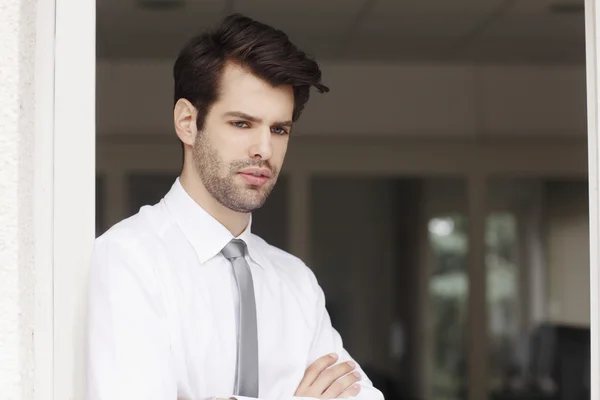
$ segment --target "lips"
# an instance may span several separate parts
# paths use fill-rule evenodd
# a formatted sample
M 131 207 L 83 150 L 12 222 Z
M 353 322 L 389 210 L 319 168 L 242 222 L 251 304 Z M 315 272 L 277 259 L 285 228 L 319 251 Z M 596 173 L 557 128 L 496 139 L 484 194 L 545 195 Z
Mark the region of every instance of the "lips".
M 262 176 L 267 178 L 271 177 L 271 172 L 269 169 L 263 168 L 259 168 L 255 167 L 253 168 L 249 168 L 244 170 L 239 173 L 243 174 L 252 175 L 258 177 Z
M 269 179 L 271 175 L 270 170 L 266 169 L 255 168 L 251 168 L 240 172 L 240 174 L 245 181 L 251 185 L 260 186 L 264 185 Z

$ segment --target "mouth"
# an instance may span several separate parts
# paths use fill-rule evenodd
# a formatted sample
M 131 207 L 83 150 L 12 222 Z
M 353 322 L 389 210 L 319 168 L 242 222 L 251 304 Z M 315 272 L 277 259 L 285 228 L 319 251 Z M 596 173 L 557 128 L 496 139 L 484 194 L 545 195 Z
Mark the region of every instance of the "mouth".
M 262 168 L 249 168 L 244 170 L 240 171 L 241 174 L 250 175 L 256 177 L 264 177 L 269 178 L 271 177 L 271 173 L 270 169 Z
M 255 186 L 261 186 L 268 182 L 271 176 L 271 172 L 269 170 L 259 169 L 251 169 L 245 170 L 239 173 L 242 178 L 248 183 Z

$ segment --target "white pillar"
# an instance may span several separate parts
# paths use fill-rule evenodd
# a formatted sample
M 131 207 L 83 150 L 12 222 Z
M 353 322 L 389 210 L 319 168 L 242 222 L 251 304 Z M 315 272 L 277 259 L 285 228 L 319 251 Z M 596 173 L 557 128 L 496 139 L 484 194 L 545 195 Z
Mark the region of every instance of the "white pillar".
M 53 181 L 54 195 L 53 234 L 54 325 L 53 350 L 56 355 L 54 362 L 54 399 L 84 399 L 85 367 L 85 329 L 87 276 L 95 234 L 95 130 L 96 44 L 96 5 L 94 0 L 56 0 L 55 84 L 54 145 Z
M 52 390 L 52 364 L 51 343 L 46 335 L 52 326 L 51 289 L 51 250 L 48 243 L 39 240 L 48 229 L 49 213 L 41 198 L 49 175 L 36 169 L 47 161 L 44 134 L 49 132 L 39 125 L 51 119 L 51 92 L 52 62 L 52 47 L 46 47 L 54 29 L 53 2 L 42 0 L 3 0 L 0 6 L 0 95 L 0 399 L 39 399 L 46 398 L 39 391 Z M 39 327 L 40 337 L 34 335 Z M 39 363 L 39 370 L 34 369 Z
M 44 400 L 82 398 L 83 370 L 81 339 L 82 327 L 82 296 L 93 236 L 94 219 L 95 83 L 95 0 L 1 0 L 0 5 L 0 130 L 0 399 L 27 399 Z
M 600 5 L 598 0 L 585 0 L 586 22 L 587 89 L 588 111 L 588 147 L 589 181 L 590 225 L 590 304 L 591 342 L 591 400 L 600 400 L 600 380 L 596 378 L 600 375 L 600 333 L 599 329 L 600 315 L 600 297 L 599 292 L 600 288 L 599 281 L 600 277 L 598 269 L 599 257 L 600 222 L 599 218 L 600 198 L 598 193 L 600 172 L 600 144 L 598 140 L 598 117 L 600 113 L 599 88 L 600 62 L 599 58 L 600 50 L 600 42 L 598 37 L 600 26 Z

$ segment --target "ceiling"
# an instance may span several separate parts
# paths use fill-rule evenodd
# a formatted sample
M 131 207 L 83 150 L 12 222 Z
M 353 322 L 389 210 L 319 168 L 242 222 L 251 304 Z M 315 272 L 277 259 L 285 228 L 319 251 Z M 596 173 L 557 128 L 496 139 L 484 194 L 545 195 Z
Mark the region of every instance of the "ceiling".
M 224 16 L 232 12 L 240 12 L 285 31 L 298 46 L 318 59 L 336 61 L 342 60 L 388 62 L 555 63 L 585 64 L 585 23 L 580 0 L 182 0 L 182 6 L 173 8 L 145 8 L 139 4 L 143 1 L 151 2 L 160 0 L 97 0 L 97 52 L 100 59 L 174 58 L 182 46 L 191 36 L 216 23 Z M 554 7 L 576 12 L 554 13 L 549 10 Z

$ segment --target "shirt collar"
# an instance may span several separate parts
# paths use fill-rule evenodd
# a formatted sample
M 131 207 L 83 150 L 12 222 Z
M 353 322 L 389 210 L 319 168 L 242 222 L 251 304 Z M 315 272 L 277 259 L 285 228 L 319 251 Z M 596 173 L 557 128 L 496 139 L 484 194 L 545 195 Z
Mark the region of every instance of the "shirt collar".
M 168 209 L 183 232 L 184 236 L 188 239 L 194 248 L 201 264 L 218 255 L 221 251 L 231 240 L 235 238 L 227 228 L 219 222 L 190 197 L 181 184 L 178 177 L 165 197 L 165 202 Z M 260 252 L 257 248 L 256 242 L 252 238 L 251 229 L 252 215 L 245 230 L 237 238 L 242 240 L 246 243 L 250 257 L 259 265 L 263 264 Z

